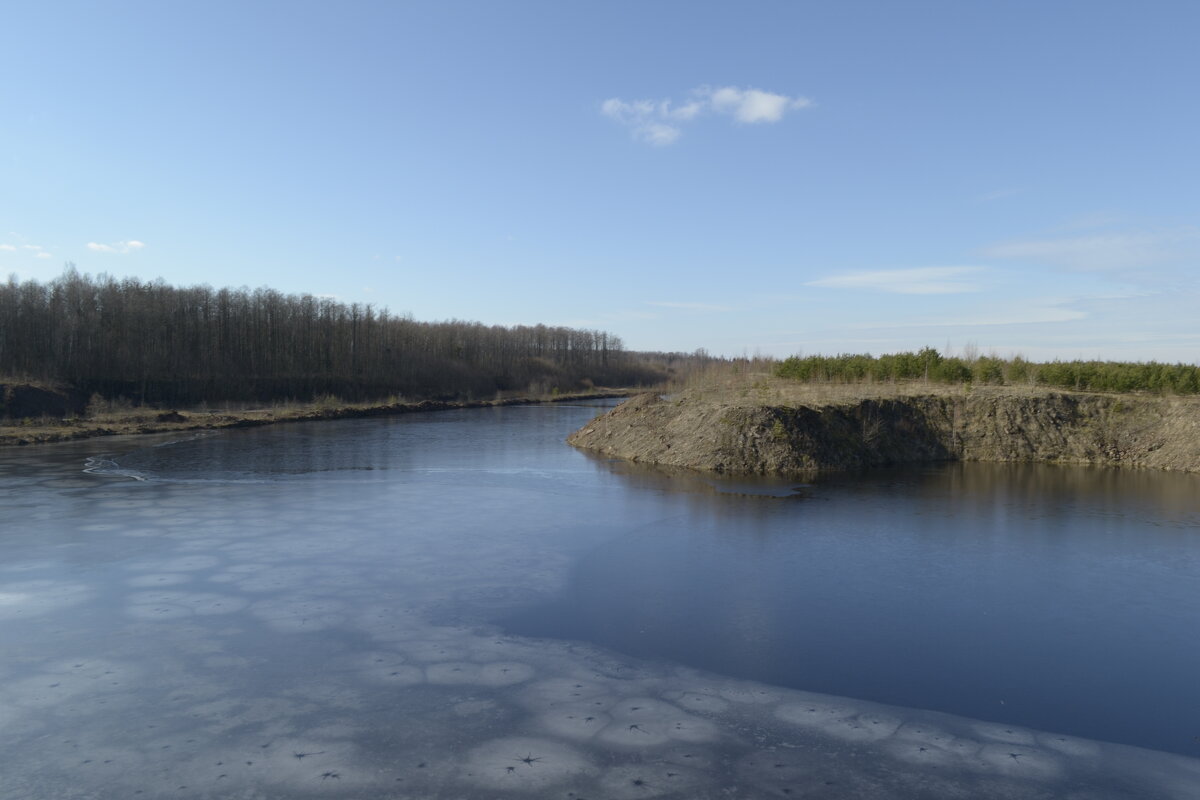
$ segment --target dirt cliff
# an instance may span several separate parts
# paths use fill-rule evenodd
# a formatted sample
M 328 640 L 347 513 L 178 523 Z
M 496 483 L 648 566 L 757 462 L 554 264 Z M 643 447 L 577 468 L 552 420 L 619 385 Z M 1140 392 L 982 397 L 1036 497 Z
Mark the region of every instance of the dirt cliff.
M 571 445 L 634 461 L 741 474 L 785 474 L 947 460 L 1012 462 L 1029 461 L 1143 467 L 1200 472 L 1200 398 L 1078 393 L 1022 388 L 986 388 L 914 386 L 868 386 L 798 389 L 761 381 L 750 391 L 695 389 L 665 399 L 655 394 L 640 395 L 595 419 L 567 438 Z

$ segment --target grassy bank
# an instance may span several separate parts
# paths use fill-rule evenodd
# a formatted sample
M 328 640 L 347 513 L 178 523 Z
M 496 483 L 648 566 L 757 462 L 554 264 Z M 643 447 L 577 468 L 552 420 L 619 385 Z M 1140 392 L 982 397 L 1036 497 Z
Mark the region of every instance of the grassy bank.
M 371 403 L 344 403 L 332 397 L 310 403 L 289 403 L 263 407 L 226 408 L 215 410 L 202 407 L 183 411 L 136 408 L 107 407 L 93 410 L 86 417 L 58 419 L 47 417 L 16 420 L 0 420 L 0 447 L 49 443 L 104 436 L 246 427 L 296 422 L 370 417 L 466 408 L 481 408 L 542 402 L 558 402 L 628 396 L 631 390 L 600 388 L 585 392 L 498 397 L 490 400 L 448 401 L 425 400 L 416 402 L 393 400 Z

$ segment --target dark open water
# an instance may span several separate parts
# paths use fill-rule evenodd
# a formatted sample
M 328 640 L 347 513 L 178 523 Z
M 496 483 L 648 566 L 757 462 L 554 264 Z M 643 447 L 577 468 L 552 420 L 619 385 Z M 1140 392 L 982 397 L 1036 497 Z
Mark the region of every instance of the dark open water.
M 507 627 L 520 634 L 583 639 L 638 656 L 672 660 L 729 675 L 815 691 L 941 711 L 1195 755 L 1200 724 L 1200 483 L 1195 476 L 1040 465 L 949 464 L 882 471 L 802 486 L 789 499 L 696 495 L 685 512 L 615 538 L 580 559 L 562 596 L 512 617 Z M 645 491 L 670 492 L 670 482 L 623 466 L 609 465 Z

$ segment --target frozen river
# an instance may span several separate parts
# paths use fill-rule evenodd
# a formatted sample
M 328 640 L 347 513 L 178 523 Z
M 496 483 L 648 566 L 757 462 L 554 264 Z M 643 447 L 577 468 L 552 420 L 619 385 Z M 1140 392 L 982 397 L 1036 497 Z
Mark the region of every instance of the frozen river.
M 176 442 L 151 438 L 83 442 L 0 452 L 0 798 L 478 798 L 807 797 L 838 798 L 1194 798 L 1200 795 L 1200 481 L 1194 476 L 1041 467 L 947 466 L 798 485 L 780 481 L 724 481 L 635 469 L 575 452 L 561 441 L 600 409 L 564 404 L 450 412 L 225 432 Z

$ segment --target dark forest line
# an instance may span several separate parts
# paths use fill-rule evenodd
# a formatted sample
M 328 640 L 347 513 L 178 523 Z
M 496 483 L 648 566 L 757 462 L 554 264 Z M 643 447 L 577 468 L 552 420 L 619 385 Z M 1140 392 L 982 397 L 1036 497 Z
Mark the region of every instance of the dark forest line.
M 331 394 L 351 402 L 396 397 L 445 399 L 486 398 L 502 393 L 524 392 L 536 395 L 601 386 L 657 385 L 668 377 L 663 367 L 625 351 L 620 338 L 607 332 L 541 325 L 504 327 L 464 321 L 422 322 L 367 305 L 305 295 L 290 295 L 266 288 L 214 289 L 208 286 L 174 287 L 163 283 L 80 274 L 70 266 L 59 278 L 46 282 L 9 280 L 0 285 L 0 375 L 70 387 L 71 391 L 156 405 L 184 405 L 218 401 L 309 400 Z

